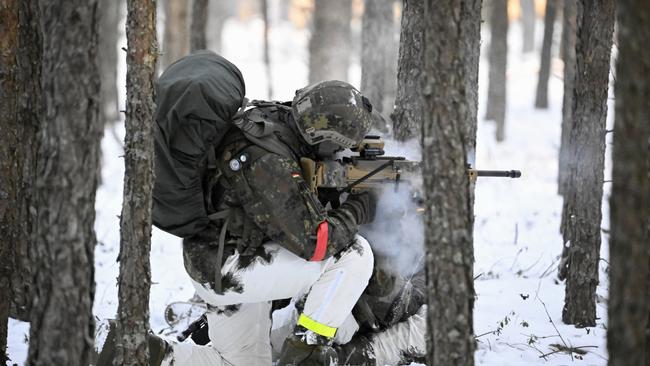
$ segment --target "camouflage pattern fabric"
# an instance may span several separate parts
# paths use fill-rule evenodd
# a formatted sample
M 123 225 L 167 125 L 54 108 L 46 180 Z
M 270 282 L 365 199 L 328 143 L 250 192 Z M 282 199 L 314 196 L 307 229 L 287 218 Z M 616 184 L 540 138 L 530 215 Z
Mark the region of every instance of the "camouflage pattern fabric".
M 241 253 L 248 254 L 251 259 L 264 254 L 260 244 L 267 241 L 273 241 L 300 257 L 309 260 L 315 255 L 317 227 L 323 221 L 328 221 L 328 243 L 325 258 L 335 255 L 352 243 L 358 230 L 357 217 L 362 218 L 357 206 L 343 205 L 337 209 L 326 211 L 316 195 L 310 191 L 303 177 L 298 156 L 288 157 L 269 152 L 248 141 L 240 131 L 234 129 L 224 139 L 226 145 L 217 150 L 216 156 L 219 176 L 212 190 L 212 205 L 216 212 L 228 208 L 234 210 L 235 214 L 228 227 L 226 251 L 222 258 L 222 262 L 236 249 Z M 205 283 L 214 278 L 214 271 L 223 263 L 216 263 L 217 243 L 220 223 L 202 233 L 184 240 L 184 256 L 187 271 L 196 282 Z

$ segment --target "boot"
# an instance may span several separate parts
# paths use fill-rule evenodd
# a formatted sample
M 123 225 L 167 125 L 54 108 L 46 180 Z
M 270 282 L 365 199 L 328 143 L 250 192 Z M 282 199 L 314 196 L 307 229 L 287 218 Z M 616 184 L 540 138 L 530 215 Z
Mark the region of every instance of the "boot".
M 165 357 L 172 352 L 172 348 L 166 341 L 150 332 L 149 332 L 147 337 L 149 349 L 149 366 L 161 366 L 162 363 Z M 96 366 L 113 366 L 113 361 L 116 357 L 115 346 L 116 324 L 114 320 L 109 320 L 109 332 L 103 347 L 97 359 Z
M 310 345 L 306 343 L 298 336 L 292 335 L 286 339 L 283 345 L 277 365 L 280 366 L 334 366 L 338 364 L 338 360 L 336 352 L 330 345 L 318 344 Z
M 371 339 L 363 335 L 356 334 L 348 344 L 334 346 L 340 365 L 372 366 L 376 365 Z

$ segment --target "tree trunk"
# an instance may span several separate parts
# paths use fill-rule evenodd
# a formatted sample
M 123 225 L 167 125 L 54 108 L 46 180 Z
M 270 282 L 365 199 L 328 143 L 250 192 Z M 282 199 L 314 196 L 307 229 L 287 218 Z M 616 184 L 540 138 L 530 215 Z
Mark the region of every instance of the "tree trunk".
M 572 108 L 572 126 L 569 136 L 570 158 L 576 162 L 570 173 L 573 177 L 568 179 L 572 184 L 565 193 L 566 211 L 565 243 L 568 243 L 568 267 L 566 284 L 565 301 L 562 318 L 565 323 L 583 327 L 595 326 L 596 314 L 595 298 L 598 281 L 598 268 L 601 237 L 601 202 L 603 191 L 603 180 L 605 141 L 605 122 L 607 111 L 608 80 L 614 21 L 614 0 L 601 1 L 581 0 L 578 4 L 582 11 L 577 12 L 576 72 Z
M 544 109 L 548 109 L 548 82 L 550 73 L 551 59 L 551 49 L 553 38 L 553 32 L 556 15 L 556 0 L 548 0 L 546 3 L 544 35 L 541 54 L 540 68 L 537 87 L 535 105 L 536 108 Z
M 425 110 L 422 137 L 423 172 L 425 197 L 425 226 L 428 299 L 428 328 L 431 335 L 428 339 L 427 365 L 473 365 L 475 344 L 473 329 L 473 310 L 474 298 L 473 275 L 473 216 L 472 191 L 466 166 L 470 152 L 474 150 L 477 113 L 478 73 L 480 45 L 480 0 L 457 0 L 450 2 L 426 0 L 424 13 L 425 25 L 424 61 L 427 80 L 424 90 L 424 106 Z
M 351 50 L 351 19 L 352 9 L 351 0 L 315 0 L 313 30 L 309 44 L 309 84 L 327 80 L 336 80 L 347 81 Z
M 209 16 L 207 22 L 207 30 L 206 34 L 207 48 L 212 50 L 218 53 L 222 53 L 222 35 L 224 26 L 226 21 L 233 13 L 232 4 L 226 0 L 211 0 L 208 9 Z
M 99 0 L 99 41 L 98 56 L 101 79 L 101 112 L 100 116 L 104 124 L 113 123 L 119 120 L 118 91 L 117 86 L 118 40 L 120 34 L 119 25 L 122 1 L 118 0 Z
M 263 35 L 264 43 L 264 60 L 266 76 L 267 86 L 267 96 L 268 100 L 272 100 L 273 96 L 273 88 L 270 53 L 269 40 L 269 17 L 268 0 L 262 0 L 262 9 L 264 24 L 264 31 Z
M 190 32 L 190 52 L 206 49 L 207 45 L 206 36 L 206 32 L 208 9 L 208 0 L 193 0 L 192 7 L 192 16 Z
M 189 52 L 189 0 L 165 0 L 165 16 L 164 41 L 162 57 L 162 70 L 166 69 L 169 65 L 185 55 Z
M 573 94 L 576 64 L 576 55 L 575 51 L 577 26 L 576 22 L 577 8 L 576 1 L 565 1 L 563 15 L 563 29 L 562 33 L 564 49 L 563 54 L 564 67 L 563 86 L 564 90 L 563 97 L 562 116 L 561 139 L 559 155 L 558 180 L 558 193 L 563 195 L 568 183 L 567 181 L 570 162 L 568 153 L 569 135 L 572 126 L 571 119 L 571 111 L 573 100 Z M 564 224 L 562 224 L 561 232 L 564 232 Z
M 38 137 L 38 162 L 36 180 L 37 224 L 33 266 L 37 269 L 34 284 L 28 365 L 89 365 L 93 351 L 94 321 L 92 310 L 94 295 L 94 249 L 96 242 L 94 230 L 95 212 L 95 195 L 97 184 L 96 168 L 99 163 L 99 152 L 103 126 L 99 117 L 100 101 L 99 71 L 97 65 L 97 2 L 92 0 L 72 0 L 61 2 L 42 0 L 39 5 L 42 12 L 43 42 L 42 82 L 45 111 Z
M 649 256 L 648 249 L 647 223 L 650 216 L 650 153 L 649 149 L 650 137 L 650 84 L 647 78 L 639 75 L 650 75 L 650 50 L 645 43 L 650 37 L 650 3 L 638 0 L 619 0 L 617 4 L 618 16 L 618 55 L 615 90 L 616 102 L 613 149 L 612 190 L 610 200 L 610 289 L 608 312 L 607 342 L 610 366 L 646 365 L 646 329 L 650 305 L 648 297 Z
M 389 79 L 395 75 L 389 70 L 394 67 L 391 61 L 395 47 L 393 34 L 394 30 L 393 0 L 365 0 L 365 8 L 362 20 L 361 79 L 361 91 L 371 102 L 375 110 L 383 113 L 384 101 L 388 93 Z M 383 132 L 388 132 L 388 126 L 376 120 L 375 128 Z
M 0 343 L 4 352 L 6 344 L 6 315 L 28 322 L 31 305 L 32 272 L 31 251 L 36 217 L 33 191 L 36 177 L 36 136 L 42 114 L 41 80 L 42 40 L 39 20 L 40 12 L 37 3 L 26 1 L 9 1 L 0 7 L 6 31 L 0 35 L 0 49 L 5 50 L 0 57 L 0 91 L 3 96 L 0 100 L 0 276 L 0 293 L 7 294 L 0 301 L 0 320 L 5 325 L 0 325 Z
M 417 136 L 421 133 L 423 114 L 423 103 L 421 99 L 422 77 L 421 73 L 424 65 L 423 50 L 425 24 L 424 19 L 424 0 L 404 0 L 402 12 L 397 80 L 397 94 L 395 102 L 395 108 L 391 116 L 393 124 L 393 134 L 398 141 L 405 141 Z
M 16 82 L 18 69 L 16 63 L 19 44 L 19 0 L 3 2 L 0 6 L 0 17 L 3 21 L 3 31 L 0 35 L 0 87 L 0 145 L 0 293 L 4 294 L 0 299 L 0 360 L 4 363 L 9 360 L 6 353 L 7 343 L 7 329 L 13 295 L 11 279 L 14 265 L 14 241 L 20 237 L 20 221 L 18 208 L 21 174 L 15 167 L 18 161 L 17 152 L 19 131 L 17 108 L 17 87 Z
M 506 0 L 493 0 L 491 4 L 489 17 L 489 21 L 491 32 L 490 44 L 488 52 L 489 66 L 488 94 L 487 98 L 485 119 L 496 121 L 496 141 L 503 141 L 505 137 L 506 92 L 507 45 L 508 19 Z
M 127 58 L 127 86 L 124 187 L 123 204 L 120 222 L 121 235 L 120 248 L 119 300 L 117 326 L 117 365 L 147 365 L 149 357 L 147 341 L 147 333 L 149 329 L 149 299 L 151 282 L 150 263 L 152 190 L 153 186 L 153 123 L 155 112 L 155 92 L 154 83 L 157 54 L 156 29 L 156 9 L 155 0 L 127 0 L 128 13 L 126 30 L 128 47 Z
M 534 51 L 535 47 L 535 33 L 536 19 L 535 4 L 534 0 L 520 0 L 521 13 L 523 33 L 522 52 L 527 53 Z

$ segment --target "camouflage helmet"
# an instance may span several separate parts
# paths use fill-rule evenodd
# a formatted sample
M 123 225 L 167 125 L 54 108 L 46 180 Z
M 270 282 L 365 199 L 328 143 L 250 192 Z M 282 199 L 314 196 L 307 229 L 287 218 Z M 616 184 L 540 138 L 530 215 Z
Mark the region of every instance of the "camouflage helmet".
M 314 145 L 324 142 L 330 142 L 346 148 L 351 148 L 357 145 L 371 129 L 372 123 L 372 104 L 356 88 L 345 82 L 332 80 L 320 82 L 306 87 L 297 91 L 292 103 L 292 112 L 296 126 L 304 140 L 310 145 Z

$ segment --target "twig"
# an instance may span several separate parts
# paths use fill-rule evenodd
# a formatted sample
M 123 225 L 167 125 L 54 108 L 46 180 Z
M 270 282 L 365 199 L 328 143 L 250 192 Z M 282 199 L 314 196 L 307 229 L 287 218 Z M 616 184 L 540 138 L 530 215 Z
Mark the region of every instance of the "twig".
M 536 297 L 540 302 L 542 304 L 546 314 L 550 322 L 566 348 L 570 348 L 560 333 L 557 327 L 551 317 L 549 313 L 546 305 L 536 293 Z M 574 354 L 570 353 L 570 358 L 571 356 L 572 361 L 574 361 L 573 355 Z
M 541 279 L 547 276 L 551 273 L 552 273 L 551 268 L 553 268 L 556 264 L 558 262 L 559 258 L 556 258 L 546 269 L 540 276 L 539 278 Z
M 490 334 L 494 334 L 496 332 L 494 331 L 490 331 L 477 335 L 473 336 L 476 338 L 474 339 L 477 339 L 483 336 Z

